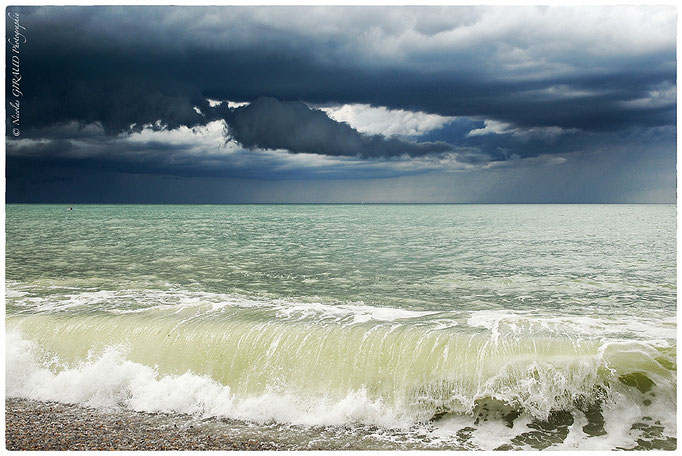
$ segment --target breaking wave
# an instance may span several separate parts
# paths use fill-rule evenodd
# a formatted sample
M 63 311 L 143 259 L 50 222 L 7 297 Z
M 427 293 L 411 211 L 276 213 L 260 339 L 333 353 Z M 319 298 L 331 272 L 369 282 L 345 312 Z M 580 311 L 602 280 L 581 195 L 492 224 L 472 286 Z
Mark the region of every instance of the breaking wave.
M 488 449 L 505 444 L 517 448 L 611 448 L 615 445 L 636 448 L 667 448 L 675 445 L 676 373 L 676 349 L 665 336 L 674 335 L 674 321 L 659 327 L 659 332 L 639 341 L 616 336 L 627 329 L 626 321 L 560 318 L 510 311 L 426 312 L 370 307 L 360 303 L 337 306 L 321 304 L 246 299 L 238 296 L 184 296 L 181 302 L 127 310 L 119 301 L 109 307 L 96 304 L 119 300 L 121 293 L 102 296 L 82 294 L 60 304 L 70 312 L 60 312 L 59 306 L 36 312 L 35 301 L 31 312 L 7 317 L 6 352 L 6 396 L 82 404 L 94 407 L 121 407 L 138 411 L 192 414 L 199 417 L 223 417 L 264 423 L 273 421 L 311 426 L 365 425 L 407 430 L 425 426 L 435 436 L 461 436 L 464 431 L 473 447 Z M 478 436 L 477 432 L 489 432 L 492 425 L 512 433 L 499 441 Z M 647 323 L 629 321 L 633 330 Z

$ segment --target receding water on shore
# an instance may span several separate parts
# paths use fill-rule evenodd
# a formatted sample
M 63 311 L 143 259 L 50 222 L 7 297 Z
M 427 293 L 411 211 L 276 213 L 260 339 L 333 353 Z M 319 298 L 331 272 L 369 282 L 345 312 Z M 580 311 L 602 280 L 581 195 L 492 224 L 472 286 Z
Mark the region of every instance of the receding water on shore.
M 234 431 L 251 437 L 275 435 L 293 448 L 410 449 L 672 449 L 676 447 L 676 253 L 675 205 L 288 205 L 155 206 L 87 205 L 68 212 L 63 206 L 9 205 L 6 209 L 6 396 L 151 412 L 190 414 L 219 426 L 222 419 L 240 420 Z

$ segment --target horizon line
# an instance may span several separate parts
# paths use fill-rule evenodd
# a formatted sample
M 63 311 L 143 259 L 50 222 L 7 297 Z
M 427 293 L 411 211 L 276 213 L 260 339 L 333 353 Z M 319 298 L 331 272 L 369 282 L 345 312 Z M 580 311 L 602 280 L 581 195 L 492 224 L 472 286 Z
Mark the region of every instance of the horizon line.
M 507 202 L 503 203 L 489 202 L 363 202 L 358 202 L 212 202 L 208 203 L 194 202 L 157 202 L 153 203 L 149 202 L 88 202 L 84 203 L 70 202 L 5 202 L 4 205 L 63 205 L 67 206 L 82 205 L 167 205 L 676 205 L 678 202 L 563 202 Z

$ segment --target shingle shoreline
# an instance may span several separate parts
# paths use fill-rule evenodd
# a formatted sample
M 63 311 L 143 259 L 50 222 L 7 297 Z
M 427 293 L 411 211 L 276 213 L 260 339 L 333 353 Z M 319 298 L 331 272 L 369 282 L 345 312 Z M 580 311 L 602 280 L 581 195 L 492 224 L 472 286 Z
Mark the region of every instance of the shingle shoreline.
M 12 398 L 7 398 L 5 405 L 5 446 L 7 450 L 189 450 L 271 450 L 282 449 L 273 443 L 241 439 L 225 434 L 221 434 L 200 425 L 187 416 L 175 416 L 119 410 L 108 411 L 67 404 Z

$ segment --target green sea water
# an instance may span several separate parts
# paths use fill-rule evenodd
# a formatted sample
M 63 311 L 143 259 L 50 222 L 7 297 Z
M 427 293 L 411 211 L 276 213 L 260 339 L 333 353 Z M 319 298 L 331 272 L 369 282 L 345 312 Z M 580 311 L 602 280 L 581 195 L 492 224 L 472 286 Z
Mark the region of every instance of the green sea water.
M 676 445 L 676 218 L 675 205 L 85 205 L 70 210 L 60 205 L 7 205 L 6 210 L 6 394 L 10 396 L 238 420 L 246 424 L 242 432 L 286 436 L 294 447 L 306 448 L 313 441 L 319 448 L 454 449 L 674 449 Z

